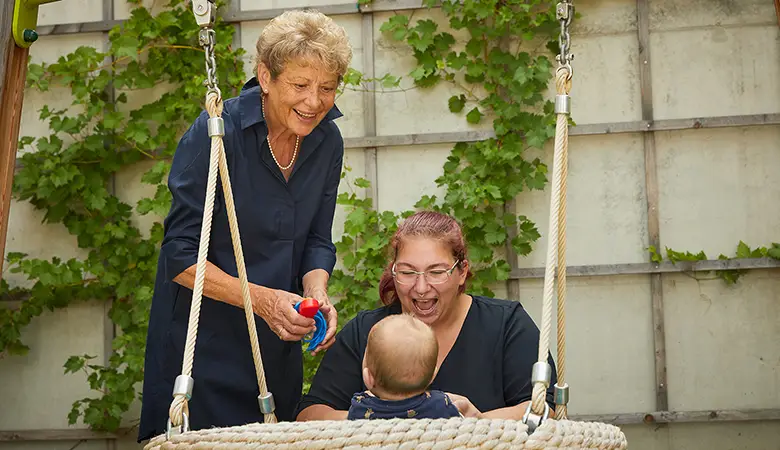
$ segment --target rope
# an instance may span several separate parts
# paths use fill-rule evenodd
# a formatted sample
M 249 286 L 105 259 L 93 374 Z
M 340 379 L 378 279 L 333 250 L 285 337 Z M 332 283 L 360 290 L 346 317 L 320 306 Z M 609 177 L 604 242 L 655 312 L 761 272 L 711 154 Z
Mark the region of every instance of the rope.
M 556 149 L 560 143 L 561 172 L 560 176 L 558 223 L 557 288 L 557 381 L 560 386 L 565 386 L 565 361 L 566 345 L 565 330 L 566 278 L 566 207 L 568 164 L 568 119 L 567 114 L 557 114 Z M 571 74 L 567 68 L 563 67 L 556 72 L 556 90 L 558 95 L 569 95 L 571 88 Z M 556 405 L 555 418 L 560 420 L 567 418 L 567 405 Z
M 552 323 L 553 288 L 555 279 L 553 271 L 556 265 L 559 244 L 561 244 L 560 253 L 565 253 L 565 239 L 559 243 L 559 222 L 563 223 L 565 219 L 566 166 L 566 156 L 568 145 L 568 114 L 558 113 L 553 162 L 551 204 L 549 215 L 549 227 L 543 295 L 543 306 L 538 357 L 538 362 L 547 362 L 549 350 L 549 341 Z M 541 381 L 534 384 L 532 400 L 532 411 L 539 416 L 544 413 L 547 387 Z M 571 84 L 567 70 L 558 70 L 556 84 L 558 94 L 567 94 Z M 565 328 L 565 315 L 558 318 L 558 339 L 562 339 Z M 559 299 L 558 311 L 564 307 L 563 302 Z M 565 277 L 559 285 L 559 293 L 561 284 L 565 284 Z M 563 363 L 565 369 L 565 359 Z
M 268 393 L 255 322 L 252 302 L 240 238 L 234 202 L 222 136 L 218 135 L 211 138 L 211 148 L 206 197 L 202 223 L 195 282 L 188 325 L 188 332 L 185 347 L 182 374 L 191 377 L 201 307 L 207 255 L 208 251 L 217 181 L 217 166 L 221 176 L 234 251 L 236 258 L 244 308 L 258 383 L 259 393 L 263 395 Z M 169 410 L 169 416 L 174 427 L 182 424 L 184 413 L 188 414 L 188 401 L 183 394 L 176 394 Z M 215 92 L 208 92 L 206 102 L 206 109 L 210 118 L 221 117 L 223 104 L 219 94 Z M 277 423 L 276 415 L 272 412 L 264 415 L 265 423 Z
M 277 449 L 281 450 L 314 449 L 324 450 L 337 449 L 434 449 L 438 450 L 479 448 L 502 449 L 543 449 L 566 448 L 614 450 L 627 449 L 625 437 L 618 427 L 601 423 L 547 420 L 529 437 L 526 426 L 522 421 L 502 419 L 451 418 L 447 419 L 402 419 L 284 422 L 273 424 L 255 424 L 225 428 L 204 429 L 173 436 L 167 441 L 164 436 L 154 438 L 144 449 L 149 450 L 202 449 Z
M 241 288 L 244 310 L 248 329 L 258 385 L 259 393 L 264 396 L 268 392 L 255 322 L 253 305 L 250 293 L 240 236 L 226 157 L 221 137 L 212 138 L 219 141 L 219 166 L 229 223 Z M 264 415 L 264 422 L 269 423 L 277 423 L 276 415 L 272 412 Z M 210 104 L 206 103 L 210 116 L 214 117 L 211 113 Z M 220 99 L 219 104 L 219 115 L 221 115 L 222 104 Z M 216 96 L 208 96 L 212 98 Z
M 223 144 L 220 136 L 212 137 L 207 187 L 201 230 L 195 280 L 188 324 L 188 329 L 183 360 L 182 375 L 191 376 L 194 358 L 194 352 L 197 335 L 205 275 L 206 261 L 209 245 L 216 188 L 218 159 L 223 150 Z M 183 413 L 189 414 L 187 398 L 182 394 L 176 394 L 168 411 L 172 426 L 180 426 L 183 421 Z M 207 99 L 207 109 L 210 117 L 220 116 L 222 112 L 222 102 L 215 99 L 216 95 L 209 95 Z

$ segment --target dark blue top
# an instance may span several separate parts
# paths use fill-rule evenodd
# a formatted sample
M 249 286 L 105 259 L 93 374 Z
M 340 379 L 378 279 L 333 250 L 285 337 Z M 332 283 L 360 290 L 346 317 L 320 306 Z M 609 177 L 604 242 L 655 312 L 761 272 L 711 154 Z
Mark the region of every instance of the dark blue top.
M 538 357 L 539 330 L 535 324 L 519 302 L 475 296 L 459 333 L 450 351 L 443 361 L 429 389 L 453 393 L 467 397 L 476 408 L 483 412 L 519 404 L 532 399 L 531 370 Z M 401 314 L 401 304 L 397 303 L 372 310 L 360 312 L 339 332 L 335 343 L 325 354 L 314 378 L 309 393 L 304 396 L 296 411 L 296 415 L 308 406 L 323 404 L 342 411 L 349 410 L 353 393 L 366 390 L 362 377 L 362 361 L 370 329 L 380 320 L 392 314 Z M 553 369 L 551 385 L 547 392 L 547 402 L 553 407 L 553 386 L 557 379 L 553 359 L 548 353 L 548 361 Z
M 333 120 L 342 115 L 335 106 L 313 131 L 301 141 L 299 155 L 288 182 L 272 158 L 267 142 L 267 127 L 262 114 L 259 83 L 253 78 L 242 89 L 240 96 L 225 101 L 223 115 L 225 127 L 224 142 L 249 283 L 301 294 L 303 275 L 314 269 L 334 270 L 336 256 L 331 231 L 344 153 L 342 135 Z M 148 330 L 139 441 L 165 432 L 174 379 L 181 373 L 192 291 L 172 281 L 181 272 L 196 263 L 204 205 L 211 143 L 207 131 L 207 113 L 203 112 L 182 137 L 173 160 L 168 182 L 173 204 L 165 221 Z M 189 403 L 191 428 L 222 427 L 263 421 L 257 402 L 258 389 L 244 310 L 203 296 L 193 369 L 194 391 Z M 268 388 L 275 395 L 277 419 L 290 421 L 302 390 L 302 351 L 300 342 L 282 342 L 260 317 L 255 316 Z M 230 275 L 238 277 L 221 183 L 218 179 L 208 260 Z
M 355 394 L 352 398 L 348 416 L 348 420 L 365 419 L 383 419 L 402 418 L 433 419 L 457 417 L 461 417 L 460 413 L 449 397 L 444 392 L 433 390 L 402 400 L 384 400 L 371 395 L 366 391 Z

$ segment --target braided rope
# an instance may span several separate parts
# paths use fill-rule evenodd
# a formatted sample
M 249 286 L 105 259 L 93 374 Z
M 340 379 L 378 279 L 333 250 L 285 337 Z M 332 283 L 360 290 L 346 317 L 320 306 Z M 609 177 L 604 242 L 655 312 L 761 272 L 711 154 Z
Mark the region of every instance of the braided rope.
M 185 345 L 182 370 L 182 375 L 191 376 L 192 372 L 202 298 L 205 277 L 206 263 L 209 245 L 216 189 L 218 160 L 224 149 L 221 137 L 217 136 L 211 139 L 211 147 L 206 196 L 203 215 L 196 269 L 196 274 L 188 323 L 188 331 Z M 169 417 L 173 426 L 182 425 L 184 412 L 189 416 L 188 401 L 184 394 L 176 394 L 169 409 Z M 216 117 L 221 116 L 223 106 L 216 93 L 207 97 L 207 110 L 210 117 Z
M 222 137 L 218 135 L 211 138 L 211 150 L 205 203 L 201 231 L 195 281 L 188 325 L 188 330 L 185 347 L 182 374 L 191 377 L 194 360 L 194 352 L 197 336 L 205 277 L 206 261 L 208 252 L 217 182 L 217 168 L 220 172 L 234 250 L 241 287 L 242 297 L 260 394 L 267 394 L 267 387 L 257 333 L 252 302 L 240 238 L 234 200 Z M 180 426 L 183 421 L 183 414 L 188 414 L 188 401 L 184 394 L 176 394 L 169 409 L 169 417 L 173 426 Z M 223 104 L 218 92 L 209 92 L 206 99 L 206 109 L 210 118 L 221 117 Z M 265 422 L 274 423 L 278 420 L 272 412 L 264 415 Z
M 243 304 L 245 313 L 258 385 L 259 393 L 264 396 L 268 392 L 255 321 L 253 304 L 250 292 L 244 257 L 241 242 L 233 195 L 224 148 L 220 137 L 219 166 L 229 223 L 241 288 Z M 277 419 L 274 412 L 264 414 L 264 422 L 269 423 L 276 423 Z
M 540 328 L 540 336 L 538 352 L 538 362 L 547 362 L 549 350 L 549 343 L 552 321 L 553 290 L 555 279 L 554 271 L 557 260 L 559 247 L 561 243 L 560 253 L 565 252 L 565 239 L 559 244 L 559 222 L 565 222 L 565 206 L 566 172 L 564 168 L 568 144 L 568 115 L 560 113 L 557 116 L 557 123 L 554 150 L 553 172 L 551 181 L 552 191 L 550 199 L 549 224 L 543 294 L 542 324 Z M 532 402 L 532 409 L 535 414 L 540 415 L 544 413 L 547 386 L 541 382 L 534 383 Z M 561 82 L 561 78 L 568 78 L 568 72 L 560 69 L 557 73 L 557 86 L 559 94 L 567 93 L 571 83 Z M 558 318 L 558 336 L 561 340 L 565 328 L 565 316 Z M 561 206 L 563 202 L 563 211 L 564 216 L 561 216 Z M 564 305 L 559 304 L 559 311 Z
M 500 419 L 451 418 L 447 419 L 412 419 L 351 420 L 300 422 L 284 422 L 273 424 L 256 424 L 226 428 L 206 429 L 173 436 L 167 441 L 164 436 L 155 438 L 146 446 L 146 450 L 211 449 L 231 450 L 236 449 L 277 449 L 281 450 L 304 449 L 322 450 L 339 449 L 434 449 L 438 450 L 479 448 L 486 449 L 548 449 L 552 448 L 622 450 L 627 447 L 623 433 L 616 426 L 599 423 L 548 420 L 531 435 L 527 435 L 527 426 L 520 421 Z
M 566 345 L 565 330 L 566 278 L 566 206 L 568 166 L 568 118 L 566 114 L 557 114 L 556 134 L 556 148 L 560 141 L 561 164 L 560 184 L 558 201 L 559 207 L 557 221 L 558 225 L 557 240 L 558 253 L 557 258 L 557 380 L 559 386 L 565 386 L 565 363 Z M 556 73 L 556 90 L 558 95 L 569 95 L 571 88 L 571 74 L 567 68 L 561 68 Z M 567 418 L 567 405 L 556 405 L 555 412 L 555 418 L 560 420 Z M 562 136 L 559 140 L 557 136 Z

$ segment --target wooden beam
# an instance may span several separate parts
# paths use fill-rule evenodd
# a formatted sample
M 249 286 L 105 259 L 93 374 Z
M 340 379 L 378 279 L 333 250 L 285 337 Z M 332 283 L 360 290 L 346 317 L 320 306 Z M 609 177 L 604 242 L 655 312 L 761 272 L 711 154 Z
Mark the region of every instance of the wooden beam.
M 373 14 L 362 15 L 362 65 L 364 77 L 375 78 L 374 38 L 374 27 Z M 364 147 L 364 161 L 365 178 L 369 181 L 370 185 L 367 189 L 366 196 L 372 199 L 374 209 L 378 209 L 378 178 L 377 147 Z M 362 95 L 363 107 L 364 135 L 368 137 L 376 136 L 376 103 L 375 82 L 370 82 Z
M 611 276 L 674 273 L 695 273 L 725 270 L 773 270 L 780 269 L 780 261 L 772 258 L 759 258 L 751 259 L 747 259 L 689 261 L 673 263 L 667 261 L 660 264 L 652 263 L 636 263 L 593 265 L 567 266 L 567 278 L 576 277 Z M 540 279 L 544 277 L 544 267 L 537 267 L 533 268 L 521 268 L 513 269 L 510 273 L 509 280 Z M 25 298 L 16 298 L 0 297 L 0 307 L 17 308 Z
M 663 120 L 646 120 L 626 122 L 604 123 L 581 125 L 570 128 L 569 136 L 598 135 L 625 133 L 647 133 L 657 131 L 691 130 L 719 128 L 776 125 L 780 125 L 780 114 L 761 114 L 757 115 L 745 115 Z M 482 131 L 471 131 L 372 136 L 345 138 L 345 147 L 350 148 L 383 147 L 421 145 L 444 143 L 469 142 L 479 141 L 496 137 L 492 129 Z
M 780 421 L 780 409 L 745 409 L 743 410 L 715 410 L 693 411 L 663 411 L 643 413 L 630 413 L 587 415 L 571 415 L 569 419 L 579 421 L 592 421 L 620 425 L 654 424 L 665 423 L 700 423 L 715 422 L 719 423 L 757 421 Z M 97 432 L 86 429 L 36 430 L 0 431 L 0 442 L 68 441 L 111 439 L 121 439 L 134 432 L 135 428 L 123 428 L 114 433 Z
M 660 274 L 652 274 L 650 288 L 652 308 L 652 318 L 655 359 L 656 409 L 663 411 L 668 409 L 667 372 L 665 338 L 665 328 L 663 298 L 663 288 Z M 647 223 L 649 245 L 658 249 L 662 248 L 660 243 L 659 200 L 655 137 L 654 131 L 643 134 Z M 650 13 L 648 0 L 637 0 L 638 45 L 639 49 L 639 75 L 641 99 L 642 119 L 651 122 L 654 118 L 652 98 L 651 56 L 650 51 L 649 20 Z
M 703 118 L 678 119 L 654 121 L 642 121 L 588 124 L 570 128 L 569 136 L 614 134 L 619 133 L 634 133 L 696 129 L 780 125 L 780 114 L 764 114 L 760 115 L 744 115 Z M 492 130 L 478 131 L 452 132 L 395 135 L 371 136 L 344 138 L 345 148 L 350 149 L 421 145 L 428 145 L 442 143 L 471 142 L 488 139 L 496 136 Z
M 0 20 L 1 28 L 4 32 L 2 39 L 3 58 L 0 74 L 2 81 L 0 96 L 0 104 L 3 108 L 3 112 L 0 116 L 0 274 L 2 274 L 5 255 L 5 249 L 12 192 L 13 178 L 16 165 L 16 159 L 27 68 L 29 49 L 17 46 L 11 34 L 14 2 L 6 0 L 3 4 Z
M 740 270 L 773 269 L 780 268 L 780 261 L 772 258 L 747 258 L 743 259 L 721 260 L 684 261 L 675 263 L 666 261 L 660 264 L 652 263 L 637 263 L 615 264 L 595 265 L 567 266 L 567 277 L 607 276 L 622 275 L 651 274 L 718 271 L 723 270 Z M 544 267 L 522 268 L 510 272 L 510 279 L 531 279 L 544 277 Z
M 642 413 L 584 415 L 576 415 L 569 417 L 573 420 L 581 421 L 602 422 L 617 425 L 644 424 L 696 423 L 717 422 L 766 421 L 773 421 L 780 420 L 780 409 L 752 409 L 750 410 L 715 410 L 693 411 L 666 411 Z

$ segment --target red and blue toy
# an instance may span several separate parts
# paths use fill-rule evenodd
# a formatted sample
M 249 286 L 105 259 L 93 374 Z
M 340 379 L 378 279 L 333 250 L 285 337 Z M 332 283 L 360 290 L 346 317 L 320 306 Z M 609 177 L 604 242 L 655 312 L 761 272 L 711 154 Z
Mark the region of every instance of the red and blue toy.
M 296 304 L 294 308 L 302 315 L 314 319 L 316 329 L 311 337 L 304 337 L 302 341 L 309 344 L 307 351 L 313 351 L 323 340 L 327 330 L 327 324 L 323 314 L 319 309 L 319 303 L 316 299 L 310 298 L 305 298 L 304 300 Z

